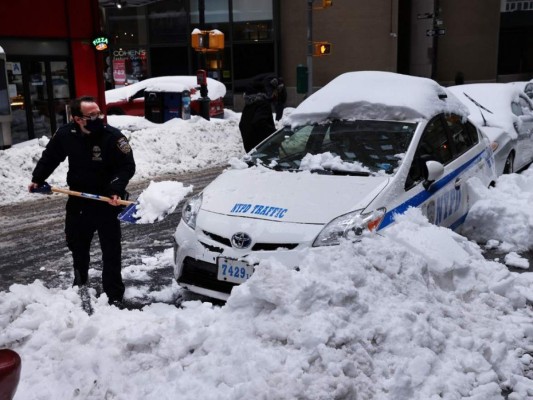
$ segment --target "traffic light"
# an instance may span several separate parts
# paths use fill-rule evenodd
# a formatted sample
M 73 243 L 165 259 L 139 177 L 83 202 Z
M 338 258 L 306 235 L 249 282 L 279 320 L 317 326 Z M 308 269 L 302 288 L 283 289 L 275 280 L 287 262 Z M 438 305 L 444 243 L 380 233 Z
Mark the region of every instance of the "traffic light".
M 329 55 L 331 52 L 331 43 L 327 42 L 313 42 L 313 56 L 320 56 Z
M 327 8 L 332 6 L 333 2 L 333 0 L 319 0 L 315 3 L 319 3 L 321 5 L 315 6 L 317 5 L 313 6 L 314 9 L 319 10 Z

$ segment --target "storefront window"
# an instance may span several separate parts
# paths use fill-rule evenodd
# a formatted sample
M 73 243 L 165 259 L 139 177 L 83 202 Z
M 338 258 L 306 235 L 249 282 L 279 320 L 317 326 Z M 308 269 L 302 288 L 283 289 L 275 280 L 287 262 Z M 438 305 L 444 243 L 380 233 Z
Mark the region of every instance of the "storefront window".
M 208 1 L 204 0 L 205 8 L 204 15 L 205 23 L 208 24 L 225 23 L 229 22 L 229 17 L 228 0 L 210 0 Z M 198 0 L 190 0 L 191 20 L 191 24 L 199 24 L 199 4 Z
M 151 55 L 152 71 L 152 76 L 181 75 L 188 75 L 188 54 L 189 48 L 185 46 L 175 46 L 173 47 L 152 47 L 150 55 Z
M 234 41 L 250 41 L 273 40 L 272 32 L 273 10 L 272 0 L 257 0 L 252 3 L 246 0 L 233 0 Z
M 148 20 L 151 44 L 174 44 L 179 42 L 183 43 L 187 41 L 187 19 L 186 0 L 165 0 L 149 5 Z
M 146 78 L 147 76 L 147 53 L 146 49 L 142 47 L 124 48 L 120 47 L 113 50 L 112 53 L 112 60 L 113 79 L 116 87 L 120 87 L 128 84 L 137 82 Z
M 68 103 L 71 97 L 67 61 L 52 61 L 50 63 L 50 67 L 52 79 L 53 95 L 53 107 L 55 112 L 56 126 L 59 127 L 67 123 L 66 116 L 65 107 Z
M 274 76 L 275 67 L 274 56 L 274 43 L 251 43 L 249 44 L 236 44 L 233 46 L 234 58 L 234 74 L 235 84 L 234 91 L 239 92 L 246 91 L 248 86 L 253 86 L 257 89 L 262 85 L 268 76 Z
M 146 22 L 143 7 L 122 7 L 124 8 L 110 10 L 109 20 L 109 31 L 111 43 L 116 47 L 121 46 L 135 46 L 141 44 L 145 45 L 147 42 Z
M 22 63 L 19 61 L 7 62 L 8 83 L 11 111 L 13 117 L 11 129 L 13 144 L 19 143 L 29 138 L 28 133 L 28 126 L 25 108 L 24 89 L 24 85 L 22 71 Z
M 30 80 L 29 84 L 31 103 L 31 115 L 33 119 L 33 132 L 36 137 L 40 137 L 44 135 L 49 135 L 51 130 L 50 124 L 49 99 L 48 87 L 46 74 L 45 63 L 40 61 L 29 62 L 30 70 Z
M 251 2 L 247 0 L 233 0 L 233 21 L 236 22 L 254 21 L 258 21 L 273 20 L 273 9 L 272 0 L 255 0 Z
M 0 115 L 10 115 L 10 107 L 9 100 L 8 89 L 5 71 L 5 60 L 0 58 Z

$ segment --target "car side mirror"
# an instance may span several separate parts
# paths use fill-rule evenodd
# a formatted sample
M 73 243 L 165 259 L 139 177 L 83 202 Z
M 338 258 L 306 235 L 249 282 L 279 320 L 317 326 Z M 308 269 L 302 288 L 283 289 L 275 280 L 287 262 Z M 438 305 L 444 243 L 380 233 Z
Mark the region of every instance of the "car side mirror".
M 436 161 L 430 160 L 431 161 L 426 161 L 423 172 L 424 176 L 424 180 L 423 185 L 426 190 L 428 190 L 434 182 L 444 175 L 444 167 L 441 163 Z

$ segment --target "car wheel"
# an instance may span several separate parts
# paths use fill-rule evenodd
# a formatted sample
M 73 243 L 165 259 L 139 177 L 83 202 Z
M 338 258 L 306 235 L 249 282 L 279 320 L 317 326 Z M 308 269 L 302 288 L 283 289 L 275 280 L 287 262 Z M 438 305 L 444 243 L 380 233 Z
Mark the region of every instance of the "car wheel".
M 112 108 L 107 111 L 107 115 L 125 115 L 125 113 L 122 109 L 118 108 Z
M 503 174 L 510 174 L 514 172 L 514 153 L 510 153 L 507 158 L 504 167 Z

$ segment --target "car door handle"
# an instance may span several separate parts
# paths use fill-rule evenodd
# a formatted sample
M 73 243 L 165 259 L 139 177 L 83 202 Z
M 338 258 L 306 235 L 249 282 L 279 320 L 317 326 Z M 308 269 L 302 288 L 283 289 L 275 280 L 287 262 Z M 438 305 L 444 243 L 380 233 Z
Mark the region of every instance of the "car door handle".
M 457 178 L 454 183 L 454 186 L 457 191 L 460 187 L 462 182 L 462 179 L 461 178 Z

